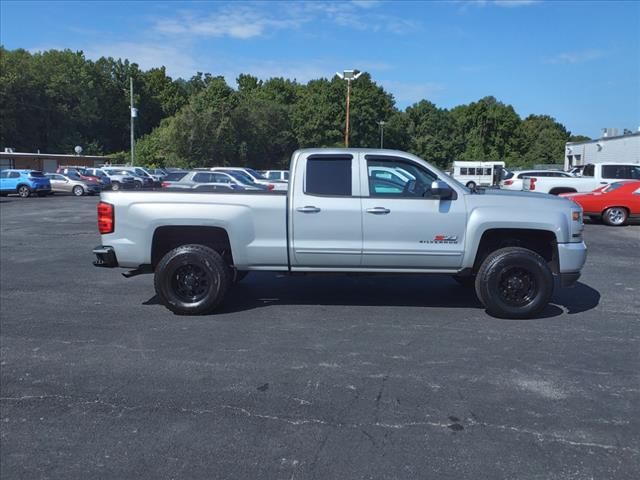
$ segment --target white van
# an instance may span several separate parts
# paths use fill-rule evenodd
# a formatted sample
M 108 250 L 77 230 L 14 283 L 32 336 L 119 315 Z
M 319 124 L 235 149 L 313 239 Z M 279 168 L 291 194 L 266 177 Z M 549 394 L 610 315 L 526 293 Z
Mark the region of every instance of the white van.
M 501 179 L 500 176 L 505 166 L 505 162 L 499 161 L 488 161 L 484 162 L 478 161 L 454 161 L 452 176 L 457 180 L 472 189 L 478 186 L 490 186 L 497 185 Z

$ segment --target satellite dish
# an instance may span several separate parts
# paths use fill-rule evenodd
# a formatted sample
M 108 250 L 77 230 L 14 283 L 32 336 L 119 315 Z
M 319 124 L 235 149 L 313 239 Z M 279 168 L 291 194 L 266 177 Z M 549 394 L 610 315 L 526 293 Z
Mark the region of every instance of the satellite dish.
M 83 150 L 81 146 L 79 146 L 79 145 L 75 147 L 74 150 L 77 155 L 80 155 L 81 154 Z

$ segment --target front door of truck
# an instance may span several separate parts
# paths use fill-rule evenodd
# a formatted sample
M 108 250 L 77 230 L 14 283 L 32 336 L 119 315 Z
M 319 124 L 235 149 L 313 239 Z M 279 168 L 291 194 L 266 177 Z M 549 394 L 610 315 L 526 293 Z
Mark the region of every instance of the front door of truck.
M 362 172 L 375 172 L 376 168 L 395 169 L 402 172 L 403 177 L 408 177 L 408 181 L 398 181 L 398 176 L 386 179 L 369 174 L 362 182 L 363 234 L 363 267 L 379 268 L 428 269 L 454 269 L 460 266 L 463 258 L 466 220 L 466 209 L 463 198 L 445 200 L 430 195 L 432 181 L 438 176 L 413 160 L 396 156 L 365 154 L 361 160 Z
M 347 152 L 336 154 L 314 154 L 300 160 L 296 172 L 296 177 L 292 193 L 293 197 L 291 214 L 292 267 L 315 267 L 320 269 L 343 268 L 356 268 L 360 266 L 362 251 L 362 221 L 359 172 L 357 158 Z

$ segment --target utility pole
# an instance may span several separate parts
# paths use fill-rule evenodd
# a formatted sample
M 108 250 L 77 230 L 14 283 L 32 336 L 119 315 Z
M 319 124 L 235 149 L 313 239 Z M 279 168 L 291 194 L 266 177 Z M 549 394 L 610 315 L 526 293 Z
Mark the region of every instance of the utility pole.
M 344 70 L 343 74 L 338 72 L 335 74 L 341 79 L 347 82 L 346 114 L 345 135 L 345 147 L 348 148 L 349 146 L 350 124 L 350 86 L 352 81 L 358 79 L 362 75 L 362 71 L 356 74 L 354 70 Z
M 135 147 L 134 140 L 134 120 L 137 115 L 137 109 L 134 108 L 133 103 L 133 80 L 130 76 L 130 138 L 131 158 L 130 162 L 132 167 L 134 164 L 134 151 Z
M 380 147 L 381 149 L 384 148 L 383 146 L 384 132 L 384 126 L 386 122 L 384 121 L 379 121 L 377 122 L 380 127 Z

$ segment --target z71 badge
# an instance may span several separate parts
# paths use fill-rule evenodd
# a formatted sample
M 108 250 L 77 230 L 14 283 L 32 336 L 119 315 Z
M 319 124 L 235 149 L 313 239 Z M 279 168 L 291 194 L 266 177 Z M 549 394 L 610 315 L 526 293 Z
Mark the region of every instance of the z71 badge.
M 457 244 L 458 242 L 457 235 L 437 235 L 431 240 L 420 240 L 419 244 L 420 243 L 425 244 Z

